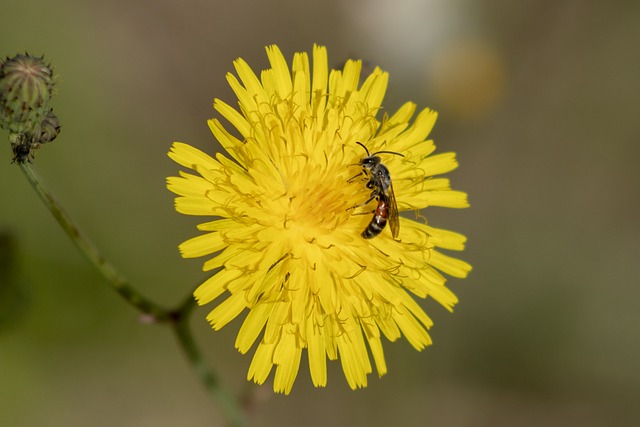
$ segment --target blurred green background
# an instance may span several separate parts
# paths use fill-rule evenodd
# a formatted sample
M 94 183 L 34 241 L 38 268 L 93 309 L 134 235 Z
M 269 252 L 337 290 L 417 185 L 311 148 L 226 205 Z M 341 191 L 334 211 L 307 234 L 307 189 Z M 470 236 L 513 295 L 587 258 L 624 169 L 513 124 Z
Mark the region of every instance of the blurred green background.
M 63 126 L 60 137 L 37 152 L 35 166 L 64 205 L 119 269 L 145 294 L 167 305 L 177 304 L 203 277 L 201 260 L 180 260 L 176 245 L 194 235 L 197 219 L 177 215 L 163 181 L 179 169 L 165 155 L 173 140 L 185 141 L 211 152 L 218 148 L 206 125 L 214 96 L 234 102 L 224 77 L 236 57 L 243 57 L 257 70 L 267 67 L 264 45 L 278 43 L 287 57 L 316 43 L 328 46 L 330 62 L 336 65 L 353 56 L 391 72 L 385 108 L 392 112 L 408 99 L 441 112 L 433 134 L 440 151 L 457 151 L 461 167 L 450 176 L 456 189 L 468 191 L 472 207 L 466 210 L 431 209 L 426 212 L 432 225 L 465 233 L 470 241 L 462 257 L 475 267 L 469 279 L 448 281 L 461 300 L 452 316 L 430 299 L 422 304 L 436 323 L 431 332 L 435 345 L 418 354 L 405 340 L 385 346 L 389 373 L 380 380 L 373 373 L 367 390 L 349 391 L 338 363 L 330 363 L 328 388 L 313 389 L 304 360 L 291 396 L 272 395 L 270 383 L 259 390 L 260 401 L 250 415 L 251 425 L 364 426 L 563 426 L 640 425 L 639 263 L 640 123 L 637 110 L 640 99 L 640 2 L 463 0 L 253 1 L 39 1 L 4 3 L 0 31 L 0 56 L 24 52 L 46 55 L 59 75 L 58 95 L 53 104 Z M 69 241 L 14 164 L 8 142 L 0 157 L 0 426 L 223 426 L 223 417 L 185 361 L 168 328 L 141 323 L 136 312 L 114 294 Z M 203 309 L 194 318 L 194 328 L 209 361 L 233 392 L 243 393 L 250 358 L 232 348 L 239 321 L 214 334 L 205 322 Z

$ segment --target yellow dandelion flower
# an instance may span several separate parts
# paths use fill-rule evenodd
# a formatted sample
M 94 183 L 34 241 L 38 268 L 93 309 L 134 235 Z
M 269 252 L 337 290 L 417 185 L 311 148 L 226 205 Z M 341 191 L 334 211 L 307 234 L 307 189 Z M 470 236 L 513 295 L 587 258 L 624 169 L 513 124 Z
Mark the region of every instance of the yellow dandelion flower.
M 314 45 L 312 66 L 306 53 L 295 53 L 291 70 L 277 45 L 266 48 L 271 67 L 257 76 L 242 58 L 233 62 L 238 77 L 229 73 L 226 78 L 238 98 L 239 110 L 216 98 L 213 106 L 237 131 L 229 132 L 217 118 L 208 121 L 211 132 L 231 157 L 218 153 L 214 158 L 186 144 L 175 142 L 168 156 L 181 165 L 196 172 L 168 178 L 168 188 L 179 196 L 175 202 L 178 213 L 215 217 L 197 227 L 204 233 L 179 245 L 184 258 L 211 256 L 204 264 L 204 271 L 218 271 L 195 290 L 194 296 L 202 306 L 226 295 L 206 318 L 216 331 L 248 309 L 234 346 L 244 355 L 258 342 L 247 378 L 262 385 L 275 365 L 274 391 L 290 393 L 305 349 L 314 386 L 323 387 L 327 382 L 326 360 L 340 360 L 348 385 L 353 389 L 367 386 L 367 375 L 372 372 L 371 355 L 380 377 L 387 372 L 381 337 L 394 341 L 402 335 L 419 351 L 432 342 L 427 332 L 433 323 L 411 294 L 423 299 L 429 295 L 450 311 L 458 299 L 446 286 L 441 271 L 455 277 L 465 277 L 472 267 L 436 249 L 463 250 L 465 236 L 400 217 L 398 237 L 394 239 L 388 226 L 375 238 L 366 239 L 360 234 L 366 229 L 378 204 L 389 199 L 380 195 L 361 207 L 379 187 L 368 184 L 361 161 L 367 155 L 360 143 L 373 155 L 376 151 L 390 172 L 399 211 L 424 209 L 428 206 L 468 207 L 466 193 L 452 190 L 446 178 L 432 178 L 457 168 L 455 153 L 433 154 L 436 146 L 427 138 L 437 114 L 425 108 L 409 124 L 417 106 L 407 102 L 394 115 L 377 120 L 389 76 L 377 67 L 360 86 L 361 61 L 348 61 L 342 70 L 329 70 L 326 48 Z

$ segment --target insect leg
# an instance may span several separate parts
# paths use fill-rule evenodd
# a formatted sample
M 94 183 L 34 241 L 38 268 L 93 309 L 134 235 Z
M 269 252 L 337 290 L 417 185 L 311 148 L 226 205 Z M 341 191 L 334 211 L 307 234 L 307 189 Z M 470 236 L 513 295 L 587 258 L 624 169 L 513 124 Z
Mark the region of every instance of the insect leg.
M 377 189 L 372 192 L 370 197 L 365 202 L 351 207 L 346 209 L 347 210 L 355 209 L 361 207 L 365 206 L 373 200 L 379 197 L 380 195 L 380 193 L 378 189 Z
M 366 175 L 366 172 L 363 170 L 358 174 L 347 180 L 347 183 L 351 183 L 352 182 L 357 178 L 363 175 Z

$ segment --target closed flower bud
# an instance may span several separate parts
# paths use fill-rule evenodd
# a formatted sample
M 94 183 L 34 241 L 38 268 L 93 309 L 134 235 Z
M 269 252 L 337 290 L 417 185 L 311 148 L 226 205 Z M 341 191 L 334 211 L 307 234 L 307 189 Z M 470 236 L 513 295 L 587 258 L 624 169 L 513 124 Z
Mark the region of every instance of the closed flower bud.
M 43 57 L 36 57 L 25 54 L 20 54 L 12 58 L 8 58 L 0 64 L 0 127 L 4 128 L 13 133 L 20 133 L 31 134 L 43 122 L 50 111 L 49 102 L 52 96 L 53 82 L 53 73 L 51 67 L 44 62 Z

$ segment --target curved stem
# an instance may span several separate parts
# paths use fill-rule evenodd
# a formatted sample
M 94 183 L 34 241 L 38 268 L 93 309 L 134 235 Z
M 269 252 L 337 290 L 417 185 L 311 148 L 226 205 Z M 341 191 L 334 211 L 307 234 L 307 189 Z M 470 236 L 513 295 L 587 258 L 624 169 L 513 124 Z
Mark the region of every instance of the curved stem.
M 196 306 L 195 300 L 190 294 L 185 301 L 177 310 L 172 313 L 172 317 L 175 321 L 172 324 L 175 335 L 186 355 L 208 391 L 220 404 L 225 416 L 228 421 L 230 426 L 237 427 L 241 427 L 245 425 L 243 413 L 236 399 L 225 390 L 221 385 L 218 377 L 206 364 L 200 351 L 193 337 L 189 324 L 190 315 Z
M 42 182 L 39 176 L 29 163 L 25 162 L 19 165 L 34 189 L 74 243 L 89 260 L 102 274 L 116 291 L 126 300 L 142 312 L 153 317 L 157 321 L 167 320 L 169 316 L 168 311 L 148 299 L 133 288 L 116 270 L 112 265 L 101 253 L 98 249 L 74 222 Z
M 214 372 L 207 366 L 189 328 L 189 319 L 196 305 L 193 295 L 189 295 L 181 305 L 174 311 L 170 311 L 158 305 L 135 290 L 116 270 L 113 266 L 74 222 L 42 182 L 39 176 L 29 163 L 21 163 L 21 168 L 28 180 L 45 204 L 68 235 L 80 250 L 103 275 L 109 283 L 124 299 L 143 313 L 152 317 L 154 321 L 170 323 L 180 345 L 184 350 L 192 366 L 211 395 L 219 402 L 230 425 L 234 427 L 240 427 L 245 425 L 243 414 L 235 398 L 223 388 Z

